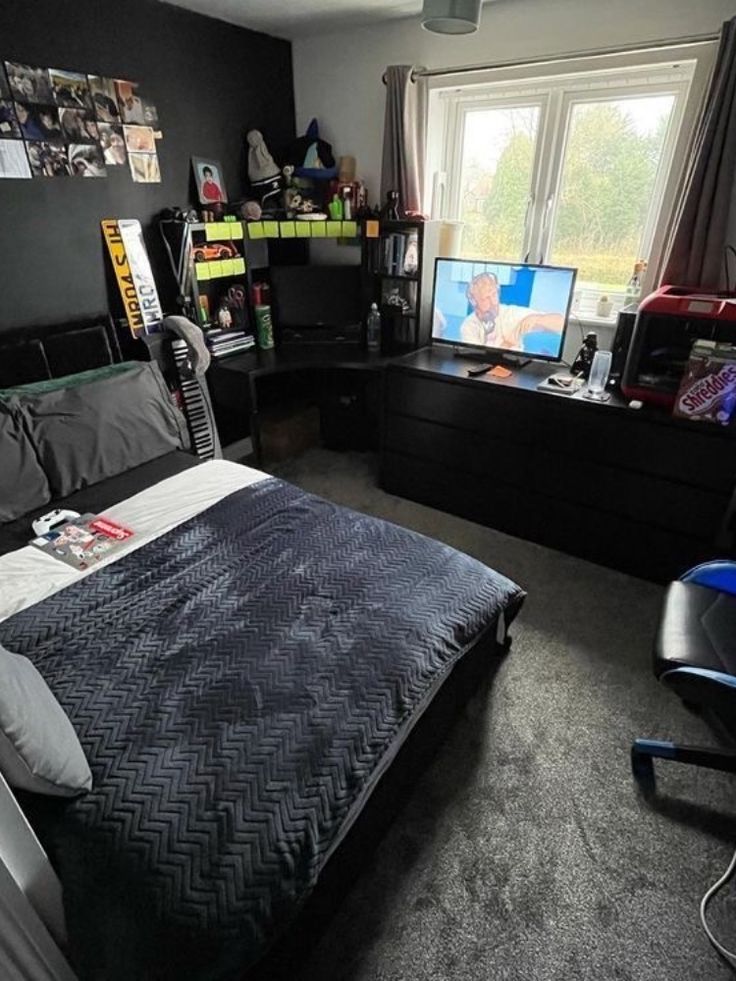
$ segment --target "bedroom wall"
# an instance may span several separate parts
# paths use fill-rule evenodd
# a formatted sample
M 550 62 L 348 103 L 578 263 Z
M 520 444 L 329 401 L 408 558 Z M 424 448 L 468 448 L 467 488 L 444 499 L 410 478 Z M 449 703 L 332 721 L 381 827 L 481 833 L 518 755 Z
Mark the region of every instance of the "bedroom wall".
M 190 158 L 192 154 L 220 160 L 231 201 L 242 195 L 245 172 L 244 133 L 256 125 L 275 146 L 294 138 L 294 109 L 290 43 L 208 18 L 153 0 L 73 0 L 1 0 L 0 9 L 0 58 L 139 81 L 158 107 L 164 137 L 157 145 L 163 182 L 159 184 L 134 184 L 127 168 L 109 168 L 107 179 L 0 180 L 0 329 L 94 317 L 108 308 L 103 246 L 99 222 L 106 217 L 138 218 L 143 222 L 157 280 L 165 301 L 173 299 L 173 284 L 152 217 L 165 206 L 195 203 Z
M 432 68 L 484 64 L 505 60 L 555 54 L 716 32 L 722 22 L 734 14 L 733 0 L 614 0 L 583 3 L 579 0 L 500 0 L 484 5 L 480 31 L 470 37 L 458 38 L 435 36 L 421 29 L 418 15 L 411 19 L 391 21 L 383 25 L 299 39 L 293 43 L 297 126 L 301 133 L 311 117 L 317 115 L 323 136 L 332 142 L 335 153 L 356 155 L 359 173 L 367 182 L 372 200 L 379 188 L 385 90 L 380 78 L 387 64 L 411 63 Z

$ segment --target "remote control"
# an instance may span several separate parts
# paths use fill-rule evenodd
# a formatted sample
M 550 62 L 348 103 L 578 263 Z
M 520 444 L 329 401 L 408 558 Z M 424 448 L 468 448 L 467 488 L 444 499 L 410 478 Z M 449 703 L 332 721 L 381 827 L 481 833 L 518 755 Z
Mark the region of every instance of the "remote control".
M 493 366 L 489 364 L 485 364 L 475 368 L 468 368 L 467 371 L 468 376 L 473 377 L 480 376 L 489 372 L 492 370 Z

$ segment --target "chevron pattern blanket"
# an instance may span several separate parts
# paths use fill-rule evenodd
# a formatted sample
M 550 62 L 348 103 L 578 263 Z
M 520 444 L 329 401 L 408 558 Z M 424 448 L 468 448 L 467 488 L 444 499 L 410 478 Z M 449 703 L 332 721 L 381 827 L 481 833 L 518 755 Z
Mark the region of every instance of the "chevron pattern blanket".
M 53 849 L 64 890 L 72 956 L 80 977 L 100 979 L 235 978 L 256 959 L 293 916 L 391 755 L 456 661 L 505 612 L 510 621 L 524 597 L 519 587 L 467 556 L 405 529 L 343 509 L 272 478 L 233 494 L 167 534 L 0 625 L 0 642 L 34 661 L 75 726 L 94 775 L 92 791 L 60 805 L 53 831 Z

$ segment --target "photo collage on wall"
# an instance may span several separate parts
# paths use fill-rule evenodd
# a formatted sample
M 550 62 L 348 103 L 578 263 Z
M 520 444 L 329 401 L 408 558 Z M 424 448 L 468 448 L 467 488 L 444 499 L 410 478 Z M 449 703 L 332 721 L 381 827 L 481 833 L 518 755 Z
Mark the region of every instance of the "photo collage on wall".
M 0 67 L 0 178 L 51 178 L 65 176 L 106 177 L 109 167 L 128 166 L 133 182 L 158 183 L 161 179 L 155 140 L 161 137 L 156 106 L 140 94 L 136 83 L 53 68 L 43 68 L 6 60 L 4 73 Z

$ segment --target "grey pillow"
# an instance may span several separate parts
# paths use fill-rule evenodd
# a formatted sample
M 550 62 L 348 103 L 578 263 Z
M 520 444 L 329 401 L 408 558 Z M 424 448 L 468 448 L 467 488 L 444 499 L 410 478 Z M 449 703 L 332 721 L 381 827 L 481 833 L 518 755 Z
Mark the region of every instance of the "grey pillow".
M 6 404 L 0 403 L 0 523 L 8 522 L 48 503 L 51 498 L 51 491 L 45 474 L 38 460 L 32 444 L 24 428 L 22 416 L 15 401 Z
M 49 481 L 53 497 L 64 497 L 83 487 L 97 483 L 188 445 L 188 438 L 184 418 L 174 405 L 157 364 L 136 362 L 110 376 L 77 383 L 74 376 L 68 377 L 68 387 L 17 396 L 26 420 L 27 428 Z
M 92 788 L 92 776 L 88 763 L 71 722 L 34 665 L 24 656 L 12 653 L 0 645 L 0 770 L 10 786 L 38 793 L 57 796 L 73 796 Z

